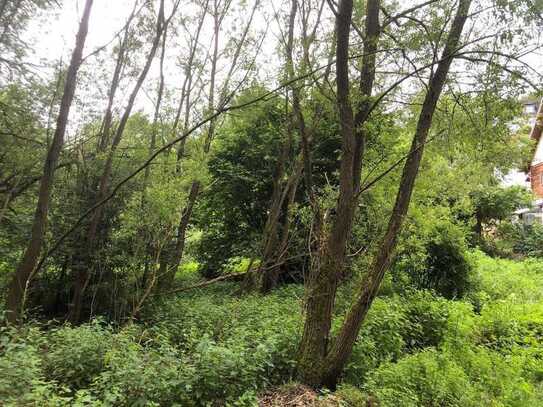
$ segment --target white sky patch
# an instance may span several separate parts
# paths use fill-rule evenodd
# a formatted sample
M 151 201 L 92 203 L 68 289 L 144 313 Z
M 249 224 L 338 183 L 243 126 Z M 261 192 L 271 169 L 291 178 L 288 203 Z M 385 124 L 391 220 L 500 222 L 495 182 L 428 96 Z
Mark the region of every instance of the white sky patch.
M 64 0 L 60 8 L 31 23 L 26 34 L 27 40 L 34 52 L 29 61 L 39 66 L 36 70 L 39 76 L 46 80 L 53 79 L 54 68 L 61 58 L 66 65 L 73 48 L 81 14 L 85 0 Z M 94 0 L 84 55 L 88 54 L 110 42 L 123 27 L 134 4 L 134 0 Z M 281 79 L 279 74 L 283 58 L 276 54 L 280 30 L 284 30 L 270 16 L 274 9 L 280 9 L 285 2 L 278 0 L 264 1 L 263 10 L 255 16 L 254 29 L 263 31 L 268 23 L 263 15 L 267 14 L 271 25 L 267 38 L 258 56 L 257 64 L 260 78 L 266 78 L 271 87 Z M 82 85 L 76 92 L 86 101 L 85 92 L 89 94 L 87 107 L 75 107 L 73 118 L 87 116 L 92 113 L 83 109 L 94 109 L 95 115 L 105 107 L 104 92 L 108 84 L 99 79 L 97 69 L 95 81 L 101 86 L 84 90 Z M 178 65 L 178 59 L 185 57 L 179 51 L 179 44 L 173 44 L 166 52 L 166 89 L 173 92 L 177 91 L 183 78 L 183 74 Z M 156 88 L 158 73 L 158 61 L 155 61 L 137 101 L 134 111 L 143 110 L 148 113 L 153 112 L 154 94 Z M 543 56 L 540 50 L 524 56 L 524 61 L 537 70 L 543 72 Z M 207 20 L 202 35 L 202 42 L 206 44 L 211 41 L 212 35 L 211 21 Z M 190 3 L 182 0 L 178 15 L 189 14 Z M 116 102 L 116 106 L 123 107 L 130 85 Z M 420 0 L 405 0 L 401 2 L 403 9 L 420 2 Z M 97 59 L 91 58 L 85 63 L 92 69 Z M 248 14 L 255 0 L 248 0 L 246 5 Z M 95 103 L 97 93 L 104 99 L 103 103 Z M 166 1 L 167 6 L 166 15 L 169 15 L 172 1 Z M 111 53 L 109 48 L 100 55 L 108 57 Z M 330 11 L 325 5 L 325 14 L 331 15 Z M 113 66 L 114 61 L 108 61 Z
M 504 176 L 503 176 L 501 184 L 506 187 L 513 186 L 522 186 L 528 189 L 532 188 L 531 187 L 530 183 L 527 179 L 527 174 L 518 170 L 513 170 Z
M 75 43 L 75 36 L 77 32 L 84 0 L 65 0 L 61 7 L 41 18 L 32 22 L 27 33 L 34 46 L 36 62 L 40 60 L 49 62 L 58 61 L 61 57 L 66 58 L 70 53 Z M 92 8 L 88 34 L 85 47 L 85 54 L 109 42 L 113 37 L 124 25 L 133 4 L 131 0 L 95 0 Z

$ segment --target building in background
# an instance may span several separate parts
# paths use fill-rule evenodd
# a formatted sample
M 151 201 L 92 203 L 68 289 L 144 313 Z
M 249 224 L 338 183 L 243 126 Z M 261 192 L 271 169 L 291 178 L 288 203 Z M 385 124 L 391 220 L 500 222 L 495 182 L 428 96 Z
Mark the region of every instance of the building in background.
M 531 163 L 529 173 L 529 178 L 532 191 L 537 198 L 542 199 L 543 197 L 543 142 L 542 138 L 543 122 L 543 99 L 540 101 L 523 102 L 525 114 L 530 115 L 533 121 L 532 130 L 529 137 L 536 142 L 536 148 Z
M 527 176 L 532 191 L 536 198 L 531 207 L 522 209 L 515 212 L 516 219 L 527 225 L 538 223 L 543 223 L 543 139 L 542 135 L 543 127 L 543 99 L 529 97 L 522 100 L 524 114 L 530 119 L 532 125 L 532 129 L 529 137 L 536 142 L 536 146 L 534 154 L 532 158 Z

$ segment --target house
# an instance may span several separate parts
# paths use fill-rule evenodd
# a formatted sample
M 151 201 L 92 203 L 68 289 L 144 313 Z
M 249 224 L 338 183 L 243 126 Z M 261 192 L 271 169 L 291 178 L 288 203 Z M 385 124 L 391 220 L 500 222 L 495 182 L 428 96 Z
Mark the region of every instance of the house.
M 535 223 L 543 224 L 543 199 L 539 199 L 534 201 L 532 207 L 528 208 L 523 208 L 518 210 L 514 212 L 514 216 L 513 218 L 515 222 L 520 221 L 525 225 L 531 225 Z
M 529 137 L 536 142 L 536 148 L 529 167 L 528 179 L 532 191 L 536 198 L 530 208 L 524 208 L 515 212 L 515 218 L 527 226 L 536 223 L 543 223 L 543 139 L 542 135 L 543 127 L 543 99 L 539 100 L 535 98 L 526 98 L 520 101 L 523 105 L 523 113 L 532 121 L 532 129 Z
M 520 102 L 523 106 L 523 112 L 525 116 L 534 118 L 536 115 L 538 111 L 539 104 L 539 100 L 537 97 L 529 96 L 528 96 L 521 99 L 520 98 Z
M 524 112 L 532 118 L 533 122 L 532 130 L 530 136 L 530 138 L 536 142 L 536 149 L 530 165 L 529 178 L 532 190 L 535 196 L 539 198 L 543 198 L 543 140 L 542 136 L 543 124 L 543 99 L 538 103 L 536 102 L 524 103 Z

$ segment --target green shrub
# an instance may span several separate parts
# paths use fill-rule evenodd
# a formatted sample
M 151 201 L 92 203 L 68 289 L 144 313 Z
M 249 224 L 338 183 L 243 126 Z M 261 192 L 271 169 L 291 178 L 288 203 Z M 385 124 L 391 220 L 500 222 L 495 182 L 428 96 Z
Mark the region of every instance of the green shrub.
M 518 230 L 517 239 L 514 243 L 514 251 L 525 256 L 539 257 L 543 257 L 543 226 L 536 223 L 530 226 L 518 225 Z
M 121 333 L 116 336 L 114 345 L 105 355 L 105 369 L 94 380 L 90 389 L 90 393 L 106 405 L 125 406 L 146 406 L 171 405 L 178 403 L 185 405 L 192 405 L 192 393 L 191 383 L 193 372 L 190 367 L 185 364 L 179 352 L 166 344 L 159 345 L 157 349 L 144 347 L 133 339 L 129 333 Z
M 450 302 L 425 291 L 415 291 L 407 295 L 403 300 L 408 323 L 403 335 L 409 349 L 420 349 L 431 346 L 438 346 L 444 337 L 448 328 L 449 306 Z
M 487 301 L 502 300 L 512 296 L 519 302 L 535 302 L 543 300 L 543 262 L 539 260 L 533 259 L 522 261 L 517 261 L 502 259 L 494 259 L 489 257 L 478 251 L 470 254 L 471 260 L 475 263 L 479 281 L 480 281 L 480 290 L 479 297 Z
M 480 406 L 485 405 L 509 406 L 513 407 L 536 406 L 543 405 L 543 394 L 536 381 L 533 381 L 534 365 L 530 354 L 523 351 L 515 352 L 505 356 L 484 347 L 473 347 L 469 348 L 457 348 L 452 355 L 470 377 L 471 384 L 476 390 L 476 397 L 474 397 L 474 405 Z M 541 358 L 539 358 L 539 364 L 541 368 Z
M 426 291 L 410 291 L 401 296 L 396 295 L 389 298 L 380 298 L 376 299 L 361 330 L 345 373 L 345 382 L 356 385 L 362 383 L 367 374 L 385 362 L 396 361 L 407 353 L 416 351 L 429 347 L 441 347 L 446 343 L 451 345 L 471 340 L 473 333 L 473 314 L 472 307 L 468 304 L 448 300 Z M 340 320 L 336 320 L 334 324 L 339 325 Z
M 380 406 L 427 406 L 454 407 L 505 406 L 518 407 L 542 405 L 543 400 L 541 391 L 528 380 L 529 372 L 525 367 L 527 360 L 526 355 L 505 357 L 488 349 L 478 347 L 472 348 L 456 348 L 448 352 L 429 349 L 402 359 L 396 363 L 386 363 L 370 374 L 363 388 L 368 393 L 376 397 Z
M 425 406 L 430 407 L 460 406 L 464 407 L 473 406 L 474 390 L 470 384 L 469 379 L 461 367 L 445 355 L 433 349 L 429 349 L 403 359 L 396 364 L 386 363 L 370 374 L 364 387 L 367 392 L 375 396 L 382 407 L 392 406 L 413 407 Z
M 0 330 L 0 398 L 4 405 L 63 405 L 130 406 L 134 405 L 231 406 L 255 406 L 257 395 L 265 388 L 291 381 L 294 377 L 297 353 L 303 325 L 302 312 L 303 287 L 294 285 L 281 288 L 266 296 L 254 295 L 239 296 L 237 283 L 224 283 L 165 299 L 145 309 L 143 323 L 114 328 L 97 321 L 77 327 L 65 326 L 54 327 L 29 324 L 21 329 Z M 469 256 L 481 280 L 477 313 L 470 302 L 448 300 L 431 291 L 408 289 L 376 299 L 360 332 L 336 398 L 332 395 L 324 400 L 356 406 L 375 399 L 383 406 L 543 406 L 543 341 L 542 262 L 535 260 L 518 262 L 491 259 L 477 251 Z M 357 285 L 349 282 L 339 289 L 333 327 L 336 333 Z
M 473 268 L 466 258 L 466 249 L 463 239 L 456 238 L 444 233 L 439 235 L 439 237 L 428 243 L 427 250 L 428 254 L 426 271 L 422 274 L 416 275 L 415 280 L 418 288 L 427 289 L 431 289 L 448 299 L 461 298 L 471 291 L 477 286 L 477 282 L 474 277 Z
M 539 345 L 543 337 L 543 303 L 529 304 L 518 304 L 511 300 L 507 301 L 500 301 L 486 305 L 483 309 L 477 325 L 478 338 L 478 342 L 501 351 L 510 351 L 514 345 L 518 345 L 530 347 Z
M 347 384 L 341 384 L 335 394 L 341 402 L 341 406 L 352 407 L 367 407 L 369 398 L 368 395 L 363 392 L 358 388 Z
M 392 273 L 399 288 L 409 287 L 421 290 L 432 290 L 444 297 L 450 299 L 461 298 L 476 288 L 478 284 L 473 266 L 468 257 L 466 238 L 467 232 L 463 226 L 453 223 L 448 213 L 433 213 L 429 214 L 414 212 L 412 221 L 404 231 Z
M 172 344 L 182 351 L 185 363 L 192 368 L 192 395 L 202 403 L 220 400 L 237 400 L 241 397 L 251 399 L 251 395 L 266 385 L 282 383 L 293 376 L 301 326 L 300 304 L 296 297 L 301 297 L 300 287 L 285 287 L 265 297 L 253 295 L 239 298 L 231 295 L 229 284 L 201 292 L 196 292 L 165 302 L 150 313 L 150 318 L 146 321 L 153 335 L 163 335 Z
M 397 360 L 406 346 L 402 334 L 407 328 L 408 320 L 402 307 L 396 299 L 376 299 L 369 312 L 368 317 L 362 328 L 354 347 L 350 360 L 345 371 L 345 378 L 346 382 L 354 384 L 360 383 L 369 372 L 377 367 L 383 362 Z
M 59 381 L 75 390 L 87 387 L 92 381 L 104 368 L 104 356 L 111 347 L 114 338 L 111 329 L 98 321 L 77 327 L 64 326 L 53 330 L 48 336 L 47 351 L 44 356 L 44 368 L 47 376 Z
M 67 389 L 63 388 L 57 383 L 51 380 L 43 373 L 41 354 L 41 348 L 46 345 L 44 338 L 39 330 L 33 327 L 19 331 L 15 329 L 0 328 L 0 400 L 2 405 L 7 406 L 33 405 L 38 406 L 57 406 L 66 405 L 70 399 L 67 395 Z

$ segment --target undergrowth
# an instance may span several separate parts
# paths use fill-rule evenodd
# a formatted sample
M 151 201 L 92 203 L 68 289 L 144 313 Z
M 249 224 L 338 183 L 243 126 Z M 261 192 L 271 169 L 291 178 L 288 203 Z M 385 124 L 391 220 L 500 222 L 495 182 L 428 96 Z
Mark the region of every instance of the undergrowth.
M 226 283 L 185 293 L 148 307 L 139 323 L 116 328 L 99 319 L 77 327 L 28 323 L 20 329 L 2 328 L 0 335 L 0 397 L 3 405 L 67 406 L 122 406 L 249 406 L 256 405 L 258 394 L 265 389 L 295 380 L 296 355 L 302 327 L 303 287 L 287 285 L 268 296 L 238 295 L 236 284 Z M 429 291 L 411 290 L 391 290 L 377 299 L 362 330 L 336 395 L 345 405 L 362 406 L 369 399 L 378 401 L 380 406 L 543 406 L 543 263 L 533 260 L 518 262 L 492 259 L 477 252 L 471 254 L 478 275 L 479 285 L 461 301 L 448 300 Z M 340 310 L 345 310 L 350 290 L 346 288 L 339 293 Z M 333 326 L 338 327 L 342 316 L 337 315 Z

